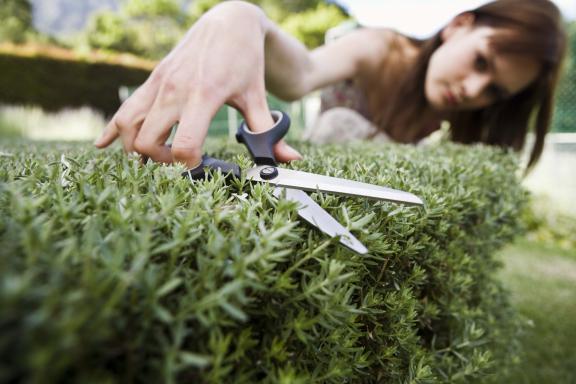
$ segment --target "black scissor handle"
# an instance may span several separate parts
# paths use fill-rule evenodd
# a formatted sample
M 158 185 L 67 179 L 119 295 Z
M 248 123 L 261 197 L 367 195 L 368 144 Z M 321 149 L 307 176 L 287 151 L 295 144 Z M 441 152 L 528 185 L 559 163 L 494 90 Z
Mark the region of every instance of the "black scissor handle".
M 236 134 L 236 138 L 238 142 L 245 144 L 253 159 L 257 165 L 265 165 L 276 166 L 277 162 L 273 154 L 273 146 L 285 136 L 290 126 L 290 119 L 288 115 L 281 111 L 273 110 L 271 113 L 275 123 L 273 127 L 265 132 L 255 133 L 250 131 L 245 121 L 241 123 Z
M 186 171 L 182 173 L 182 176 L 194 180 L 204 180 L 206 177 L 206 168 L 218 171 L 225 175 L 226 178 L 241 178 L 241 172 L 240 168 L 237 164 L 233 163 L 226 162 L 222 160 L 210 157 L 210 156 L 205 155 L 202 157 L 202 161 L 200 165 L 192 169 Z

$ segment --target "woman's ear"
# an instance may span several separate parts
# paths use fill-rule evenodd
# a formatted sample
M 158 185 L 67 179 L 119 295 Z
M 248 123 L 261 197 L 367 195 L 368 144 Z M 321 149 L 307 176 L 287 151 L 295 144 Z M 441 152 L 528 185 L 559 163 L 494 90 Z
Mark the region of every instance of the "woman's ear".
M 453 36 L 463 31 L 471 29 L 474 25 L 476 17 L 472 12 L 464 12 L 453 18 L 443 30 L 442 29 L 441 36 L 443 41 L 447 41 Z

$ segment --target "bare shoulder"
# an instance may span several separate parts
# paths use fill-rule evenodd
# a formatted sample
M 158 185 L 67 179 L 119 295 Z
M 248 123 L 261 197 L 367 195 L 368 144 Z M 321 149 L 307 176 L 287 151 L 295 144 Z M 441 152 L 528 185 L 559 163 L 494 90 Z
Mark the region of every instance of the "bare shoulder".
M 384 59 L 390 54 L 395 42 L 399 36 L 397 32 L 387 28 L 361 28 L 350 33 L 341 39 L 348 39 L 347 44 L 354 49 L 358 59 L 358 64 L 361 69 L 377 68 Z
M 365 39 L 365 42 L 373 46 L 379 46 L 384 49 L 388 46 L 393 39 L 398 35 L 398 33 L 388 28 L 362 27 L 364 28 L 359 28 L 349 33 L 348 36 L 355 36 L 360 39 Z
M 390 51 L 390 44 L 395 38 L 395 32 L 390 30 L 371 28 L 362 28 L 348 33 L 313 50 L 310 55 L 310 66 L 303 81 L 305 93 L 321 88 L 327 85 L 348 79 L 377 70 Z

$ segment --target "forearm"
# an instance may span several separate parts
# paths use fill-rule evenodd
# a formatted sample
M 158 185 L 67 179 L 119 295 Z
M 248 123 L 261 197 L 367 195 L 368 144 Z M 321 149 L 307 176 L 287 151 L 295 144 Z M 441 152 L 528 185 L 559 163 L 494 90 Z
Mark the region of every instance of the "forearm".
M 263 15 L 266 34 L 265 43 L 265 75 L 266 87 L 269 92 L 282 99 L 290 101 L 298 99 L 302 97 L 310 91 L 309 83 L 306 79 L 307 75 L 312 72 L 313 64 L 310 53 L 306 47 L 298 40 L 282 31 L 279 27 Z

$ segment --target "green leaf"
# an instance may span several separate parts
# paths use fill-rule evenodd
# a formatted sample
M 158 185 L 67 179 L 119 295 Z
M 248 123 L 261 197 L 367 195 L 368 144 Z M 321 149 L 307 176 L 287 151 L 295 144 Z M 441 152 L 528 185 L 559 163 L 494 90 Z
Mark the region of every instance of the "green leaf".
M 164 284 L 157 290 L 156 295 L 159 299 L 160 298 L 168 294 L 173 291 L 177 288 L 182 284 L 182 279 L 180 278 L 173 278 Z
M 200 368 L 204 368 L 211 364 L 211 357 L 209 356 L 196 353 L 181 351 L 178 355 L 181 362 L 184 366 L 192 366 Z

